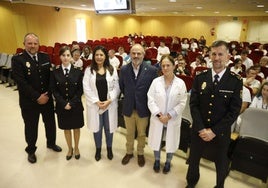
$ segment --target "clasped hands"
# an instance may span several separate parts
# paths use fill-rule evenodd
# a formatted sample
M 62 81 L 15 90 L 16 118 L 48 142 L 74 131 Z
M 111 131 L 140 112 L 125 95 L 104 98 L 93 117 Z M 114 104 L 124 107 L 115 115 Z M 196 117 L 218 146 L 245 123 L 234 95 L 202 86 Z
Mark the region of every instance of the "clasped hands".
M 210 128 L 205 128 L 207 129 L 203 129 L 199 131 L 199 135 L 202 139 L 203 140 L 207 142 L 211 141 L 216 135 L 215 134 Z
M 111 100 L 107 100 L 105 101 L 99 101 L 95 103 L 98 105 L 99 109 L 106 110 L 104 109 L 108 108 L 109 104 L 110 106 Z
M 164 115 L 160 112 L 158 115 L 159 115 L 158 119 L 162 122 L 160 123 L 167 124 L 168 122 L 171 118 L 172 117 L 168 114 Z

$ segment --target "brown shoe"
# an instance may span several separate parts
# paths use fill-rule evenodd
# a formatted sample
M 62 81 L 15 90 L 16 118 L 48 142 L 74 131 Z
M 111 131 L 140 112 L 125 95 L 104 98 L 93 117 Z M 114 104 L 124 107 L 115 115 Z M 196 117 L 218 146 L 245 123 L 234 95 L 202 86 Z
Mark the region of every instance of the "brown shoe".
M 141 168 L 142 167 L 145 165 L 145 160 L 144 155 L 138 155 L 138 164 Z
M 131 158 L 133 158 L 133 154 L 127 154 L 123 157 L 122 162 L 123 166 L 124 165 L 128 164 Z

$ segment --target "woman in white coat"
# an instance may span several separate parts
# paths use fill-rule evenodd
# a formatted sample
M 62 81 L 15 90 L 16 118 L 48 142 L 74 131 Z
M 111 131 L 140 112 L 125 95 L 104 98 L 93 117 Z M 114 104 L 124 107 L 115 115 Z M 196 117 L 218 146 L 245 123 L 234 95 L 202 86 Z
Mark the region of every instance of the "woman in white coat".
M 107 151 L 107 155 L 108 159 L 112 160 L 113 156 L 112 149 L 113 133 L 117 128 L 117 124 L 118 116 L 117 111 L 118 103 L 117 99 L 120 92 L 117 72 L 109 62 L 108 51 L 102 46 L 96 46 L 93 52 L 93 59 L 90 67 L 86 69 L 83 80 L 83 85 L 84 93 L 86 98 L 87 114 L 87 124 L 90 131 L 94 132 L 94 138 L 96 149 L 95 158 L 98 162 L 101 158 L 102 134 L 103 127 L 105 132 Z
M 160 168 L 160 156 L 161 142 L 165 139 L 166 147 L 166 153 L 167 153 L 165 165 L 163 169 L 163 173 L 167 174 L 170 170 L 170 163 L 174 152 L 178 149 L 180 137 L 180 129 L 181 123 L 182 113 L 186 104 L 187 96 L 187 92 L 186 87 L 184 81 L 174 75 L 175 63 L 173 57 L 168 55 L 164 55 L 161 59 L 161 68 L 164 75 L 155 79 L 154 79 L 147 94 L 148 96 L 148 106 L 151 112 L 149 133 L 148 140 L 148 145 L 153 149 L 155 158 L 155 162 L 153 168 L 155 172 L 159 172 Z

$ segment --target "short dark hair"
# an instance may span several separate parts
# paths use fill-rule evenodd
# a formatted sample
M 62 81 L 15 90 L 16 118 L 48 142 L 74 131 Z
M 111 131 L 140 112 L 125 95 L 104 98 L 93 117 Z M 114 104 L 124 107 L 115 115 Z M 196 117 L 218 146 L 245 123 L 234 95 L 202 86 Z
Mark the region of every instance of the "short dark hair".
M 165 58 L 169 59 L 170 62 L 174 65 L 175 65 L 175 63 L 174 59 L 171 55 L 167 54 L 163 55 L 162 56 L 160 62 L 161 64 L 162 62 Z
M 229 51 L 229 47 L 227 42 L 222 40 L 217 40 L 219 41 L 214 41 L 211 46 L 211 48 L 222 46 L 225 46 L 227 50 L 228 51 Z

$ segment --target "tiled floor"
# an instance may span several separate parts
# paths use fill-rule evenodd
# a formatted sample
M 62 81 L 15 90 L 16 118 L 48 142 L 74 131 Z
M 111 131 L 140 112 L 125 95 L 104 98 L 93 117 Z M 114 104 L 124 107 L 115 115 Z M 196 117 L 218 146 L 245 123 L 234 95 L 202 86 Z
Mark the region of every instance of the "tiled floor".
M 124 130 L 119 130 L 115 133 L 113 148 L 115 158 L 111 161 L 107 159 L 105 146 L 103 146 L 102 159 L 97 163 L 94 158 L 95 149 L 92 135 L 85 126 L 81 130 L 80 150 L 81 156 L 80 160 L 71 159 L 70 161 L 66 161 L 65 157 L 67 149 L 64 137 L 63 131 L 57 129 L 57 142 L 64 150 L 60 153 L 56 153 L 46 148 L 46 143 L 44 131 L 41 120 L 39 126 L 39 136 L 37 144 L 38 148 L 36 153 L 37 157 L 37 164 L 30 164 L 27 160 L 27 156 L 24 150 L 25 146 L 23 121 L 21 117 L 20 110 L 18 103 L 18 93 L 11 88 L 5 88 L 5 85 L 0 85 L 0 152 L 0 187 L 3 188 L 67 188 L 126 188 L 135 188 L 139 187 L 144 188 L 184 188 L 186 183 L 185 179 L 187 168 L 185 161 L 186 154 L 180 151 L 176 155 L 173 159 L 171 172 L 166 175 L 161 173 L 157 174 L 153 172 L 152 167 L 154 161 L 152 152 L 147 145 L 145 149 L 146 163 L 144 167 L 140 168 L 137 164 L 137 158 L 132 159 L 129 164 L 125 166 L 121 165 L 121 160 L 125 153 L 125 141 Z M 255 187 L 266 188 L 268 184 L 264 184 L 259 180 L 254 178 L 237 172 L 231 172 L 229 176 L 226 180 L 225 187 L 230 188 L 250 188 Z M 201 165 L 201 178 L 196 188 L 209 188 L 215 186 L 215 172 L 213 163 L 202 160 Z M 162 164 L 164 161 L 164 153 L 162 153 Z

